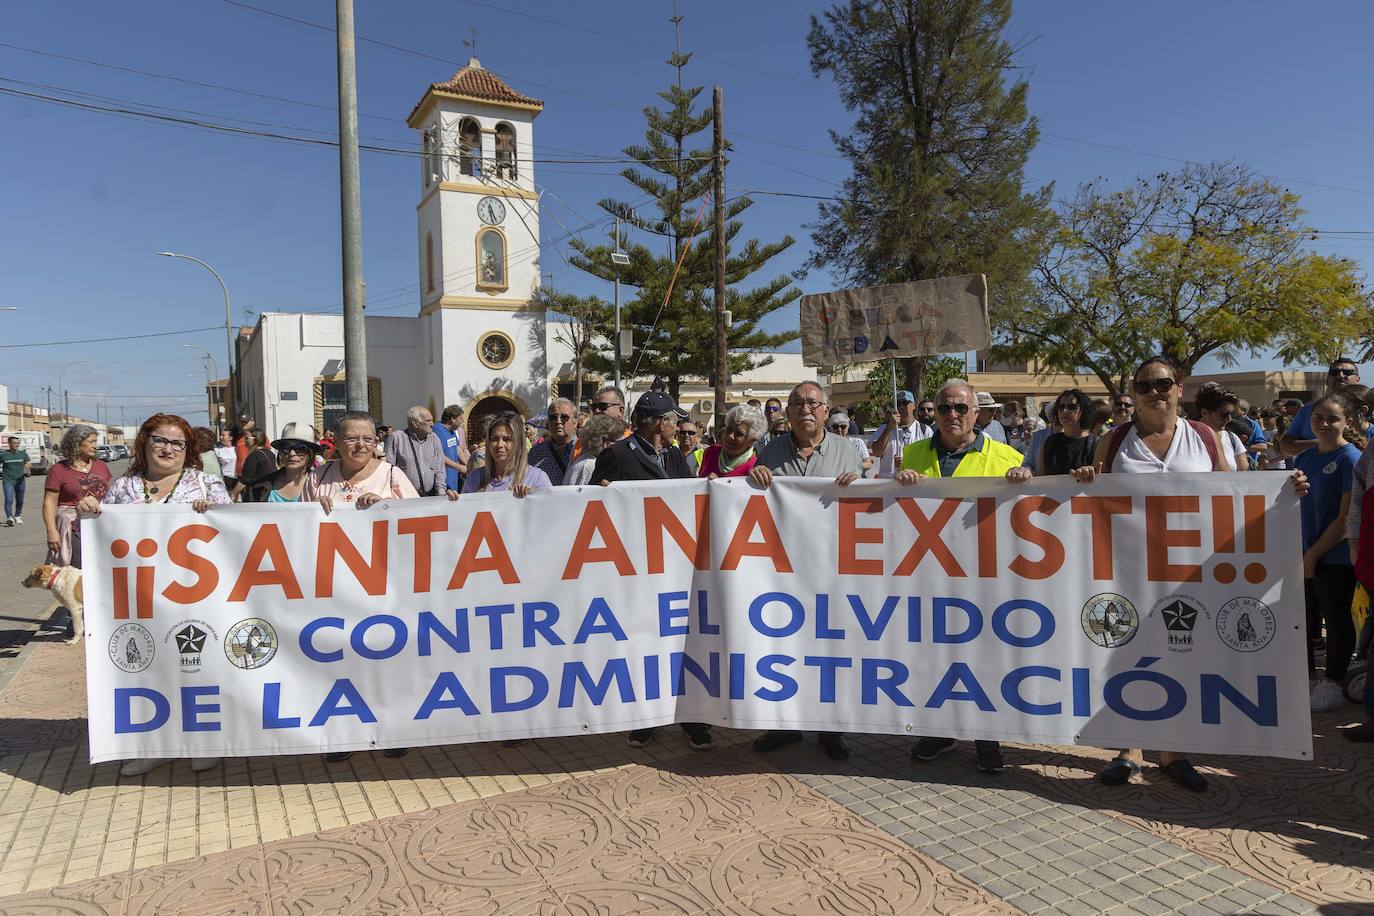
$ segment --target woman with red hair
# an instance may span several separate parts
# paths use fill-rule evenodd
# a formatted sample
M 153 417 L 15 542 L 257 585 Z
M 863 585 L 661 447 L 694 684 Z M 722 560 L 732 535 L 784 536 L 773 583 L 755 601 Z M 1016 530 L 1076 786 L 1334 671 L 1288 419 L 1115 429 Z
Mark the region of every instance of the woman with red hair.
M 112 484 L 101 502 L 88 496 L 78 504 L 78 511 L 98 514 L 100 504 L 149 504 L 156 503 L 189 504 L 198 512 L 204 512 L 211 504 L 228 504 L 230 500 L 221 479 L 203 472 L 194 431 L 180 416 L 158 413 L 147 419 L 140 428 L 130 455 L 131 463 L 126 473 Z
M 130 456 L 132 462 L 127 472 L 112 484 L 102 500 L 87 495 L 77 505 L 78 513 L 98 515 L 102 504 L 188 504 L 197 512 L 205 512 L 210 506 L 230 503 L 223 481 L 202 471 L 195 433 L 186 420 L 178 416 L 159 413 L 147 419 L 140 428 Z M 145 774 L 169 760 L 164 757 L 127 760 L 121 769 L 122 776 L 136 776 Z M 191 760 L 191 769 L 198 772 L 212 768 L 220 762 L 220 758 L 198 757 Z

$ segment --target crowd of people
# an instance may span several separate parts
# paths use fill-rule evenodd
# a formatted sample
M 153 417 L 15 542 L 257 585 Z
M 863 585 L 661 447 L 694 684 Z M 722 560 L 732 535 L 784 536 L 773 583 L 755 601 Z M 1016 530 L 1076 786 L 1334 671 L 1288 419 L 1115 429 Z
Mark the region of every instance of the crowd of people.
M 79 518 L 110 504 L 186 504 L 199 513 L 230 502 L 317 502 L 326 513 L 344 503 L 365 510 L 384 500 L 506 491 L 519 500 L 535 490 L 641 480 L 741 477 L 764 489 L 777 477 L 820 477 L 844 487 L 863 477 L 888 478 L 903 486 L 945 477 L 998 477 L 1023 485 L 1036 476 L 1068 475 L 1087 486 L 1103 473 L 1160 473 L 1284 469 L 1301 501 L 1310 670 L 1316 674 L 1316 648 L 1325 648 L 1325 664 L 1310 699 L 1314 711 L 1338 709 L 1345 701 L 1342 685 L 1358 645 L 1351 609 L 1359 583 L 1374 587 L 1374 512 L 1362 512 L 1374 475 L 1374 446 L 1366 447 L 1372 392 L 1359 384 L 1358 366 L 1345 358 L 1331 364 L 1328 391 L 1307 405 L 1278 401 L 1258 412 L 1218 385 L 1199 389 L 1191 418 L 1182 411 L 1183 373 L 1167 356 L 1142 363 L 1127 390 L 1110 402 L 1094 400 L 1077 388 L 1064 391 L 1038 417 L 1002 403 L 961 379 L 948 380 L 931 399 L 899 390 L 885 424 L 865 437 L 855 413 L 828 404 L 825 390 L 810 381 L 796 386 L 785 399 L 754 400 L 730 407 L 719 430 L 705 431 L 661 389 L 641 393 L 627 417 L 625 395 L 612 385 L 596 391 L 585 414 L 570 399 L 554 398 L 541 419 L 512 412 L 484 417 L 471 443 L 466 440 L 461 406 L 445 407 L 437 423 L 428 408 L 411 407 L 404 426 L 389 430 L 365 412 L 348 412 L 324 436 L 307 424 L 288 423 L 272 441 L 247 418 L 219 435 L 168 413 L 150 416 L 138 430 L 128 470 L 116 480 L 95 454 L 96 430 L 74 425 L 62 436 L 61 459 L 46 475 L 43 509 L 50 564 L 81 566 Z M 1142 768 L 1141 749 L 1122 749 L 1098 775 L 1105 785 L 1122 785 Z M 1198 792 L 1208 784 L 1183 753 L 1166 752 L 1160 767 L 1174 782 Z M 912 745 L 913 761 L 929 761 L 957 746 L 953 737 L 922 737 Z M 997 741 L 976 741 L 978 769 L 995 774 L 1005 767 Z M 1344 731 L 1352 741 L 1374 741 L 1374 689 L 1367 685 L 1363 699 L 1369 722 Z M 754 749 L 766 753 L 803 739 L 801 732 L 773 730 L 756 738 Z M 702 751 L 713 746 L 710 726 L 684 722 L 687 743 Z M 850 755 L 844 734 L 821 733 L 817 742 L 835 760 Z M 653 739 L 656 728 L 629 732 L 629 745 L 642 748 Z M 164 760 L 128 761 L 125 775 L 143 774 Z M 200 757 L 193 768 L 206 769 L 217 762 Z

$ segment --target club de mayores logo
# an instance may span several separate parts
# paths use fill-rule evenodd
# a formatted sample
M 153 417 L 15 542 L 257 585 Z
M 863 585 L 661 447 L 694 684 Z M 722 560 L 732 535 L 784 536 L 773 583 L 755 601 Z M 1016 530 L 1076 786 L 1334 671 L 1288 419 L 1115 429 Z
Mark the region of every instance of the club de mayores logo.
M 121 625 L 115 629 L 110 638 L 108 645 L 109 656 L 117 668 L 129 674 L 142 672 L 150 666 L 155 654 L 155 641 L 148 629 L 140 624 L 129 622 Z
M 1253 652 L 1261 650 L 1271 642 L 1277 630 L 1276 618 L 1272 610 L 1265 604 L 1257 599 L 1249 597 L 1239 597 L 1229 601 L 1220 608 L 1216 617 L 1216 628 L 1219 636 L 1228 647 L 1238 652 Z

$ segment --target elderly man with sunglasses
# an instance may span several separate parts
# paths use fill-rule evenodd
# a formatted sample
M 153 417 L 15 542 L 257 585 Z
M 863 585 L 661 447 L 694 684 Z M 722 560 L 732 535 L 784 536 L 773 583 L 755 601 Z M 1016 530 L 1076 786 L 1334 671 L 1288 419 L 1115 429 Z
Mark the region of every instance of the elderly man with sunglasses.
M 941 388 L 936 397 L 936 432 L 933 437 L 917 441 L 903 449 L 901 469 L 895 476 L 896 482 L 907 485 L 929 478 L 972 477 L 1005 477 L 1011 469 L 1022 467 L 1023 455 L 1011 446 L 993 440 L 977 427 L 978 398 L 970 384 L 963 379 L 952 379 Z M 911 754 L 913 761 L 930 761 L 955 748 L 956 739 L 948 737 L 922 737 L 914 745 Z M 1000 773 L 1005 768 L 998 741 L 980 740 L 974 743 L 978 769 L 986 773 Z
M 1314 401 L 1303 406 L 1299 409 L 1284 433 L 1279 439 L 1279 452 L 1286 457 L 1295 457 L 1308 449 L 1317 446 L 1317 441 L 1311 426 L 1311 413 Z M 1333 393 L 1347 386 L 1360 384 L 1360 376 L 1358 367 L 1354 361 L 1341 356 L 1330 364 L 1327 379 L 1327 394 Z
M 528 454 L 528 465 L 543 470 L 554 487 L 563 485 L 565 477 L 569 472 L 574 459 L 576 408 L 571 399 L 559 398 L 550 403 L 547 413 L 547 424 L 544 438 L 531 447 Z

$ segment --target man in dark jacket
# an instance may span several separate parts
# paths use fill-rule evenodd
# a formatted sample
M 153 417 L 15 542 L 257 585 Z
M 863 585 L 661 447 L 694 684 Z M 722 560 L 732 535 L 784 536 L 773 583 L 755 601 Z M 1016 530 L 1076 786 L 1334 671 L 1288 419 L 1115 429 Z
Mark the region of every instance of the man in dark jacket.
M 633 434 L 606 447 L 598 456 L 590 483 L 607 485 L 615 481 L 693 478 L 693 474 L 682 451 L 673 443 L 678 421 L 687 416 L 666 392 L 650 390 L 639 397 L 632 414 Z M 693 749 L 706 750 L 713 747 L 710 727 L 702 723 L 681 723 Z M 646 746 L 658 728 L 645 728 L 629 732 L 628 745 L 638 748 Z
M 590 483 L 600 484 L 623 480 L 676 479 L 694 477 L 684 455 L 674 442 L 678 421 L 688 415 L 675 404 L 668 392 L 650 390 L 639 397 L 632 414 L 633 434 L 605 448 L 597 458 Z

